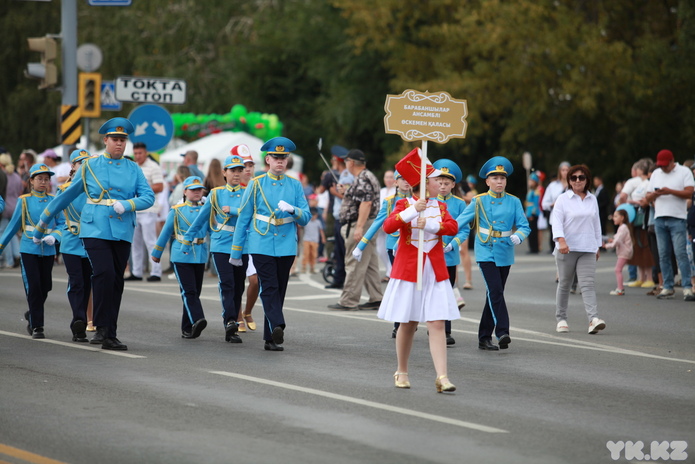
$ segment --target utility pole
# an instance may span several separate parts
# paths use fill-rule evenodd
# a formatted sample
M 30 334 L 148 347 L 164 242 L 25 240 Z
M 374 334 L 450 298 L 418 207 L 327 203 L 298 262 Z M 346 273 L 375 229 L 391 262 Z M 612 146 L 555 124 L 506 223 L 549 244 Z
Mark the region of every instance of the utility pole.
M 68 106 L 77 107 L 78 103 L 77 86 L 78 86 L 77 69 L 77 0 L 61 0 L 61 26 L 62 48 L 62 73 L 63 77 L 62 88 L 62 106 Z M 63 160 L 69 159 L 69 145 L 64 144 L 62 156 Z M 61 110 L 61 125 L 62 123 L 62 112 Z

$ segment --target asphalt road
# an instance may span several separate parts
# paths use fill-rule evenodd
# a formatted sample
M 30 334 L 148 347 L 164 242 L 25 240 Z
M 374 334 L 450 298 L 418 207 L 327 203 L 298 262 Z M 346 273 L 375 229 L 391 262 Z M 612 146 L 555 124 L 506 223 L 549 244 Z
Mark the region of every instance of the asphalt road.
M 338 291 L 325 289 L 319 275 L 292 277 L 285 306 L 285 352 L 264 352 L 261 330 L 242 334 L 243 345 L 225 344 L 215 277 L 206 276 L 203 301 L 209 325 L 198 340 L 180 339 L 181 302 L 177 282 L 165 279 L 160 283 L 127 283 L 119 321 L 119 338 L 130 347 L 128 352 L 109 352 L 70 341 L 70 309 L 65 295 L 66 275 L 62 264 L 54 267 L 54 286 L 46 306 L 46 340 L 30 340 L 22 314 L 27 309 L 19 270 L 0 270 L 0 463 L 379 463 L 577 463 L 695 461 L 695 304 L 678 299 L 663 301 L 645 295 L 644 289 L 629 289 L 623 298 L 607 295 L 615 286 L 613 253 L 600 258 L 598 273 L 599 310 L 608 327 L 597 335 L 589 335 L 580 295 L 571 296 L 568 334 L 555 334 L 554 303 L 554 263 L 550 255 L 518 255 L 505 291 L 512 321 L 512 343 L 507 351 L 484 352 L 477 349 L 477 326 L 485 295 L 479 271 L 474 270 L 474 290 L 463 291 L 467 304 L 453 325 L 456 344 L 448 350 L 450 380 L 458 386 L 454 394 L 436 394 L 425 326 L 417 332 L 410 365 L 411 390 L 395 389 L 392 376 L 396 363 L 390 323 L 376 319 L 376 311 L 335 312 L 325 306 L 337 301 Z M 260 322 L 262 311 L 259 301 L 253 313 Z

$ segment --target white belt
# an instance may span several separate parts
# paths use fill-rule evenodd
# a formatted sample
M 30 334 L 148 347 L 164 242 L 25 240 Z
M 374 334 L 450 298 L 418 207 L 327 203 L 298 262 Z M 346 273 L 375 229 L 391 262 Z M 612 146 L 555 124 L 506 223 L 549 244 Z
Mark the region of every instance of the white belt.
M 26 225 L 24 229 L 26 233 L 27 232 L 32 232 L 36 230 L 36 229 L 34 226 Z M 47 229 L 44 233 L 44 235 L 47 235 L 53 232 L 53 229 Z
M 511 230 L 507 231 L 500 231 L 494 230 L 490 231 L 490 230 L 485 228 L 479 227 L 478 230 L 483 233 L 496 238 L 505 237 L 507 237 L 511 236 L 513 232 Z
M 205 243 L 203 238 L 199 238 L 192 241 L 192 244 L 196 244 L 196 245 Z M 176 237 L 177 241 L 181 242 L 182 244 L 185 240 L 185 237 L 182 235 L 177 234 Z
M 111 199 L 104 199 L 97 201 L 94 200 L 90 198 L 87 198 L 86 202 L 87 204 L 100 205 L 112 206 L 119 200 Z
M 274 218 L 270 218 L 270 217 L 258 214 L 255 214 L 255 219 L 264 222 L 277 226 L 294 222 L 294 217 Z
M 235 226 L 225 225 L 222 224 L 218 222 L 217 224 L 217 228 L 218 230 L 222 230 L 230 232 L 234 232 L 235 230 Z

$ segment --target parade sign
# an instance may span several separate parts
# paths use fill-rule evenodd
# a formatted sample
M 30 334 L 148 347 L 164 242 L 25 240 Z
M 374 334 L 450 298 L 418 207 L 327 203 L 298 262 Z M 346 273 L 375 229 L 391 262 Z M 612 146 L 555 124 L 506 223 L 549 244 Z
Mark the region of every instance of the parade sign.
M 467 126 L 466 118 L 468 114 L 467 101 L 452 99 L 451 95 L 444 91 L 435 93 L 421 92 L 409 89 L 398 95 L 387 95 L 385 106 L 386 114 L 384 118 L 385 129 L 386 133 L 399 134 L 405 141 L 424 140 L 429 140 L 440 143 L 445 143 L 451 138 L 465 138 Z
M 116 78 L 116 90 L 115 88 L 116 99 L 122 102 L 153 103 L 166 104 L 184 104 L 186 101 L 186 80 L 180 80 L 161 78 L 123 76 Z

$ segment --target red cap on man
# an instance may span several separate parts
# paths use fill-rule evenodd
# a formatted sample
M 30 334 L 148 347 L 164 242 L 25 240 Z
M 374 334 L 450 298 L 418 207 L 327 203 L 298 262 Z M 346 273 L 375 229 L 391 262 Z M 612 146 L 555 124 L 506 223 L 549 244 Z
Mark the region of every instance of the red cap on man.
M 670 162 L 674 161 L 674 157 L 671 151 L 667 150 L 661 150 L 657 155 L 656 162 L 656 166 L 660 167 L 664 167 L 669 166 Z

